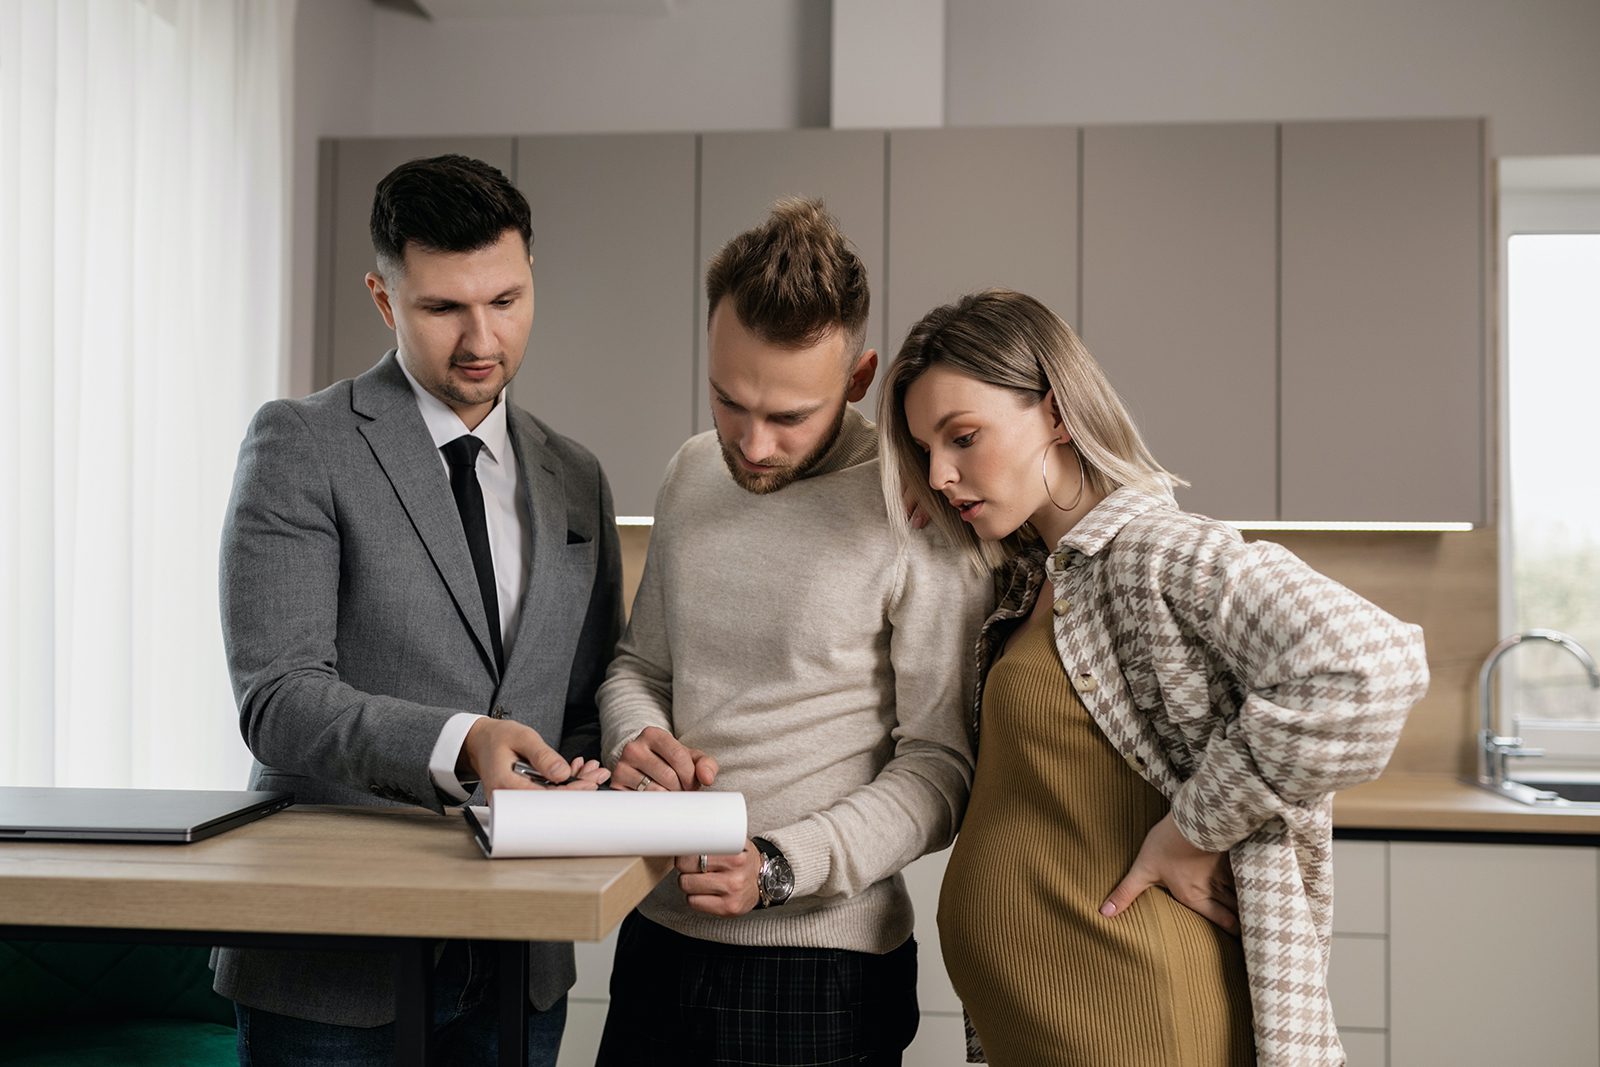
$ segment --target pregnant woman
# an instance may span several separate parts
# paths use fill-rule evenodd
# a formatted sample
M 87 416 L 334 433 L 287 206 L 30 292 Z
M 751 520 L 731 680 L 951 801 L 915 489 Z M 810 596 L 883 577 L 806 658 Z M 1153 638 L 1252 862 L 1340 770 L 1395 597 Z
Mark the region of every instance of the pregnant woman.
M 1378 776 L 1428 678 L 1421 634 L 1268 542 L 1247 543 L 1228 525 L 1178 510 L 1171 493 L 1181 482 L 1154 459 L 1105 376 L 1068 325 L 1034 298 L 993 289 L 933 310 L 913 327 L 886 379 L 880 410 L 885 497 L 898 515 L 907 499 L 996 575 L 999 603 L 979 638 L 980 685 L 972 725 L 979 743 L 975 786 L 942 890 L 938 922 L 947 967 L 989 1061 L 996 1065 L 1336 1065 L 1344 1062 L 1325 986 L 1331 910 L 1331 791 Z

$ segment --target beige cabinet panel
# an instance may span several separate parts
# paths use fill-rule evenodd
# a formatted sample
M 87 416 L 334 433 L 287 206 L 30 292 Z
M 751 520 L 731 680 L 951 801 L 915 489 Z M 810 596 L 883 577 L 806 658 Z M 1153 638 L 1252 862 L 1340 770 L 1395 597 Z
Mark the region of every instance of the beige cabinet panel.
M 1290 123 L 1282 127 L 1282 518 L 1295 520 L 1484 521 L 1486 400 L 1484 301 L 1484 127 L 1477 119 Z
M 591 1067 L 596 1061 L 609 1005 L 608 1001 L 580 998 L 575 994 L 569 995 L 566 1026 L 563 1034 L 556 1067 Z
M 1081 335 L 1125 401 L 1156 459 L 1193 484 L 1177 494 L 1185 509 L 1229 520 L 1278 518 L 1277 477 L 1276 127 L 1270 124 L 1208 125 L 1087 128 L 1084 132 Z
M 606 1000 L 609 996 L 610 978 L 619 930 L 613 929 L 604 940 L 597 942 L 574 942 L 576 981 L 570 992 L 571 997 L 593 1000 Z
M 1378 1032 L 1340 1030 L 1340 1038 L 1346 1054 L 1346 1067 L 1388 1067 L 1388 1039 L 1386 1034 Z
M 888 283 L 880 287 L 888 324 L 886 360 L 895 356 L 911 325 L 931 309 L 977 289 L 1002 286 L 1032 294 L 1075 326 L 1077 321 L 1078 130 L 1066 127 L 893 130 L 889 135 Z
M 353 377 L 370 368 L 395 342 L 394 333 L 386 327 L 365 285 L 365 275 L 375 267 L 370 232 L 371 205 L 377 183 L 394 168 L 405 161 L 456 152 L 484 160 L 514 179 L 513 140 L 506 138 L 383 138 L 324 141 L 322 176 L 332 191 L 323 195 L 323 232 L 332 239 L 323 249 L 323 268 L 316 334 L 319 348 L 314 367 L 314 386 L 319 389 L 340 379 Z
M 1388 931 L 1388 843 L 1381 841 L 1335 841 L 1333 848 L 1334 882 L 1334 902 L 1333 929 L 1336 934 L 1356 934 L 1383 935 Z
M 924 1005 L 917 1033 L 902 1059 L 903 1067 L 962 1067 L 966 1064 L 964 1023 L 961 1013 L 932 1012 Z M 926 957 L 919 951 L 919 966 L 925 965 Z
M 1336 1023 L 1340 1026 L 1361 1029 L 1383 1029 L 1387 1027 L 1388 990 L 1387 985 L 1387 943 L 1383 937 L 1336 935 L 1333 939 L 1328 982 Z
M 618 515 L 650 515 L 665 463 L 693 431 L 694 271 L 695 137 L 684 135 L 546 136 L 519 138 L 516 143 L 516 182 L 529 200 L 533 218 L 536 313 L 526 358 L 513 389 L 518 403 L 595 453 L 609 477 Z
M 1600 980 L 1597 975 L 1600 941 L 1597 929 L 1597 852 L 1595 848 L 1401 843 L 1390 843 L 1391 905 L 1390 956 L 1390 1056 L 1395 1064 L 1448 1064 L 1463 1067 L 1526 1063 L 1591 1067 L 1600 1060 Z
M 915 937 L 918 944 L 918 998 L 921 1010 L 961 1013 L 961 1004 L 952 987 L 944 965 L 937 923 L 937 910 L 940 891 L 950 854 L 950 848 L 921 857 L 909 865 L 902 872 L 915 912 Z
M 706 378 L 704 266 L 729 239 L 763 222 L 775 200 L 787 196 L 822 197 L 867 267 L 873 298 L 866 335 L 866 345 L 882 350 L 885 344 L 881 297 L 885 285 L 884 176 L 885 134 L 880 131 L 799 130 L 749 133 L 707 133 L 701 137 L 699 240 L 696 280 L 696 360 L 694 373 L 697 431 L 712 428 Z M 860 406 L 870 417 L 875 410 L 876 388 Z

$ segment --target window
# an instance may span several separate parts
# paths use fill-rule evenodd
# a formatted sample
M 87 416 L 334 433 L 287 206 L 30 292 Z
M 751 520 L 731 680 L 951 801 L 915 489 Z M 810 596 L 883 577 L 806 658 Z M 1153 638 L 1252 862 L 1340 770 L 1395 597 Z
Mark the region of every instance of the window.
M 241 787 L 248 767 L 223 660 L 217 604 L 217 545 L 237 447 L 252 411 L 280 388 L 285 117 L 291 6 L 266 0 L 61 0 L 55 3 L 0 3 L 0 418 L 0 785 Z
M 1502 469 L 1503 624 L 1507 633 L 1542 628 L 1565 631 L 1600 658 L 1600 160 L 1590 169 L 1572 161 L 1529 161 L 1542 166 L 1511 167 L 1502 213 L 1505 296 L 1505 453 Z M 1502 732 L 1516 732 L 1517 719 L 1600 719 L 1600 694 L 1591 690 L 1574 658 L 1551 645 L 1533 645 L 1505 660 L 1506 687 L 1502 689 Z M 1537 188 L 1516 188 L 1518 177 Z

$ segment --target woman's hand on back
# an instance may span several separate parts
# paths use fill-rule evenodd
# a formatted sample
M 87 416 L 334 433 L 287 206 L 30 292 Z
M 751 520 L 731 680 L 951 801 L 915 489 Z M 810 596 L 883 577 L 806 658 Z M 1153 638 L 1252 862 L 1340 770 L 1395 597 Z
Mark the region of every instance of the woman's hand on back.
M 1228 854 L 1206 852 L 1189 843 L 1178 830 L 1172 816 L 1168 814 L 1152 827 L 1130 869 L 1099 910 L 1103 916 L 1112 917 L 1126 911 L 1140 895 L 1153 886 L 1162 886 L 1177 901 L 1231 934 L 1238 935 L 1237 902 Z

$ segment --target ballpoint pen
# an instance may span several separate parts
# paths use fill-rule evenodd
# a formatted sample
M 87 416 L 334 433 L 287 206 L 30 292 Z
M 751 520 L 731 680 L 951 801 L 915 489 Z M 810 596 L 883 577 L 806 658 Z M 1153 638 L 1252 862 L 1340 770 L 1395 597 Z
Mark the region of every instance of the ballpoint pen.
M 532 766 L 524 761 L 518 760 L 513 763 L 512 768 L 514 772 L 522 775 L 537 784 L 547 786 L 555 784 L 548 779 Z

